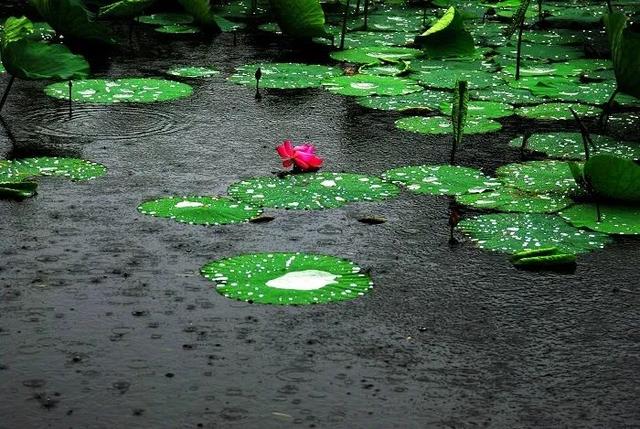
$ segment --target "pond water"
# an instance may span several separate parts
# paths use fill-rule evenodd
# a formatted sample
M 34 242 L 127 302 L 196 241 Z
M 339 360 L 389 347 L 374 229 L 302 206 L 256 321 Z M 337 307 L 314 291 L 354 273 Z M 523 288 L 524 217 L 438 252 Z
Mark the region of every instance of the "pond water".
M 576 272 L 516 271 L 505 255 L 482 250 L 459 234 L 459 244 L 449 244 L 450 196 L 424 196 L 404 191 L 397 198 L 351 204 L 329 210 L 264 210 L 274 220 L 217 226 L 188 225 L 144 215 L 135 209 L 144 201 L 169 195 L 224 195 L 231 184 L 258 176 L 269 176 L 281 168 L 274 147 L 284 139 L 315 142 L 325 159 L 322 171 L 355 173 L 379 177 L 384 171 L 409 165 L 440 164 L 449 160 L 450 135 L 421 135 L 394 127 L 400 113 L 366 109 L 354 100 L 322 89 L 262 90 L 262 99 L 255 99 L 255 89 L 226 81 L 238 66 L 263 62 L 302 62 L 329 64 L 327 50 L 302 51 L 274 37 L 223 34 L 210 41 L 167 38 L 142 28 L 134 33 L 134 51 L 116 52 L 99 72 L 100 77 L 155 76 L 175 66 L 207 66 L 221 72 L 200 80 L 183 80 L 194 87 L 191 97 L 155 104 L 76 105 L 70 120 L 66 103 L 43 95 L 43 83 L 17 81 L 2 115 L 15 141 L 0 133 L 0 157 L 72 156 L 107 165 L 107 175 L 93 181 L 73 183 L 55 178 L 40 181 L 38 197 L 18 202 L 0 201 L 0 428 L 29 427 L 330 427 L 405 428 L 492 426 L 500 427 L 635 426 L 640 419 L 637 387 L 640 381 L 640 299 L 637 263 L 640 257 L 639 238 L 618 237 L 604 249 L 580 256 Z M 260 305 L 224 298 L 198 270 L 210 261 L 263 252 L 304 252 L 331 255 L 353 261 L 375 282 L 372 291 L 351 301 L 313 306 Z M 456 162 L 493 175 L 498 167 L 521 160 L 520 150 L 508 143 L 525 132 L 576 132 L 573 122 L 546 122 L 509 117 L 497 133 L 466 136 Z M 276 289 L 321 289 L 337 282 L 332 272 L 302 268 L 271 282 Z M 619 133 L 638 138 L 640 122 L 636 120 Z

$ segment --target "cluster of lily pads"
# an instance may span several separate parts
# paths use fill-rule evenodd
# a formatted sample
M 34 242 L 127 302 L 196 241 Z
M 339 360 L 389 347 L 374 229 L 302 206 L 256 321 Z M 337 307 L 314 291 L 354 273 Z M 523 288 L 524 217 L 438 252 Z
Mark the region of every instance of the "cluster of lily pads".
M 2 62 L 12 78 L 61 80 L 44 88 L 47 95 L 67 101 L 96 103 L 164 101 L 191 96 L 193 87 L 177 80 L 153 78 L 89 79 L 89 65 L 82 57 L 42 36 L 56 35 L 110 45 L 115 39 L 98 19 L 128 19 L 132 24 L 153 26 L 160 33 L 191 35 L 202 32 L 237 31 L 249 25 L 294 39 L 333 46 L 326 64 L 284 63 L 254 63 L 237 67 L 229 82 L 268 89 L 296 89 L 323 88 L 335 94 L 352 98 L 364 108 L 400 113 L 395 125 L 399 130 L 430 135 L 453 135 L 451 164 L 405 166 L 383 172 L 379 177 L 349 173 L 325 172 L 250 178 L 230 185 L 226 196 L 170 196 L 147 201 L 138 206 L 140 213 L 195 225 L 220 225 L 259 221 L 265 210 L 314 210 L 338 208 L 350 203 L 378 201 L 398 196 L 403 188 L 417 194 L 452 197 L 460 205 L 478 213 L 459 222 L 453 215 L 449 222 L 471 237 L 481 248 L 512 254 L 514 264 L 524 267 L 573 262 L 576 255 L 603 248 L 615 234 L 640 235 L 640 143 L 620 142 L 606 135 L 606 116 L 612 108 L 633 110 L 640 106 L 640 61 L 637 55 L 640 37 L 628 27 L 625 15 L 595 1 L 580 9 L 561 2 L 538 2 L 537 11 L 529 0 L 493 2 L 462 1 L 452 5 L 442 0 L 411 7 L 399 1 L 250 0 L 215 6 L 208 0 L 176 0 L 185 13 L 164 12 L 154 0 L 122 0 L 101 5 L 96 16 L 87 12 L 80 0 L 29 0 L 47 22 L 46 28 L 23 18 L 9 18 L 3 29 L 1 47 Z M 372 288 L 371 278 L 352 262 L 330 256 L 298 253 L 249 254 L 211 262 L 200 270 L 204 277 L 215 282 L 220 293 L 232 299 L 273 304 L 312 304 L 354 299 Z M 602 117 L 601 135 L 590 134 L 581 121 L 580 133 L 539 133 L 515 139 L 509 145 L 522 151 L 547 155 L 547 159 L 503 165 L 492 176 L 475 168 L 453 165 L 455 151 L 464 134 L 494 133 L 502 129 L 502 120 L 513 115 L 526 120 L 555 121 Z M 24 193 L 28 178 L 41 174 L 61 174 L 76 178 L 85 177 L 65 163 L 90 170 L 95 177 L 102 166 L 77 160 L 44 159 L 0 162 L 0 192 Z M 587 58 L 583 44 L 598 36 L 604 16 L 613 58 Z M 181 66 L 166 70 L 169 77 L 206 78 L 219 73 L 210 67 Z M 63 163 L 66 167 L 51 168 L 51 162 Z

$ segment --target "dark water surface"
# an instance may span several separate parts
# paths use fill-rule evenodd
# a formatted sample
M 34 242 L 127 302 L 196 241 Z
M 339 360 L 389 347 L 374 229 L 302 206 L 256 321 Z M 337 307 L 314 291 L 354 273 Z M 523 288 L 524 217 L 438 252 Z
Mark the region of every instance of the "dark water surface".
M 38 197 L 19 203 L 0 200 L 0 428 L 163 428 L 271 428 L 294 427 L 342 428 L 509 427 L 637 427 L 640 423 L 640 240 L 618 239 L 604 250 L 581 257 L 575 274 L 533 273 L 514 270 L 505 255 L 481 251 L 468 242 L 452 247 L 447 243 L 449 199 L 403 194 L 398 199 L 317 212 L 266 211 L 274 222 L 206 228 L 138 215 L 135 207 L 145 199 L 171 194 L 223 194 L 229 184 L 242 178 L 269 174 L 279 166 L 274 147 L 285 138 L 314 141 L 326 159 L 326 170 L 378 174 L 387 168 L 420 163 L 440 163 L 448 160 L 448 138 L 405 133 L 394 128 L 395 115 L 364 110 L 349 99 L 318 90 L 287 92 L 267 91 L 258 103 L 250 89 L 224 81 L 235 66 L 263 59 L 296 59 L 263 40 L 240 36 L 236 48 L 230 35 L 219 36 L 211 43 L 179 42 L 142 32 L 137 54 L 117 54 L 106 76 L 147 75 L 180 64 L 213 65 L 224 73 L 209 80 L 195 81 L 194 97 L 176 102 L 141 106 L 76 106 L 73 119 L 67 120 L 65 104 L 43 96 L 41 83 L 17 82 L 4 115 L 18 143 L 15 151 L 5 133 L 0 134 L 0 156 L 47 154 L 81 156 L 109 166 L 107 177 L 75 185 L 63 180 L 42 179 Z M 312 251 L 348 258 L 371 270 L 376 286 L 372 294 L 352 302 L 324 306 L 288 307 L 253 305 L 224 299 L 197 271 L 209 260 L 260 251 Z M 492 172 L 498 165 L 519 160 L 519 153 L 506 145 L 526 124 L 508 120 L 503 133 L 467 138 L 458 162 Z M 384 225 L 365 225 L 356 219 L 363 216 L 385 217 Z M 532 124 L 539 131 L 550 127 Z

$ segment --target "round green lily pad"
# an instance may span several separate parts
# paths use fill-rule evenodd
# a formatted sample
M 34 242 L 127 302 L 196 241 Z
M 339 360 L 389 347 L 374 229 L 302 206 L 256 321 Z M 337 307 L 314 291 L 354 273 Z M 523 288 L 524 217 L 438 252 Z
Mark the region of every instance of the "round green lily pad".
M 369 64 L 377 62 L 407 60 L 418 57 L 424 53 L 420 50 L 411 48 L 386 46 L 366 46 L 345 50 L 332 52 L 330 55 L 334 60 L 358 64 Z
M 468 103 L 468 109 L 467 113 L 469 117 L 499 118 L 511 116 L 515 113 L 512 105 L 493 101 L 477 101 L 473 100 Z M 448 100 L 442 102 L 440 105 L 440 109 L 443 113 L 450 114 L 452 109 L 452 102 Z
M 541 161 L 529 161 L 524 163 L 508 164 L 498 168 L 496 174 L 499 180 L 506 185 L 511 186 L 526 192 L 542 194 L 549 193 L 565 194 L 574 192 L 579 189 L 572 174 L 567 162 L 552 160 L 545 160 Z
M 74 102 L 107 104 L 118 103 L 151 103 L 178 99 L 190 96 L 193 92 L 192 87 L 186 84 L 170 80 L 153 78 L 125 78 L 111 80 L 99 79 L 79 80 L 73 82 L 72 97 Z M 52 97 L 65 100 L 69 98 L 67 82 L 58 82 L 45 87 L 45 93 Z
M 319 65 L 296 63 L 258 63 L 238 67 L 233 75 L 228 78 L 230 82 L 251 86 L 256 86 L 255 74 L 257 69 L 260 68 L 262 73 L 260 84 L 260 88 L 289 89 L 296 89 L 320 87 L 322 82 L 333 77 L 342 75 L 342 70 L 338 68 Z
M 482 89 L 501 86 L 505 83 L 496 73 L 480 70 L 454 69 L 449 68 L 446 62 L 443 62 L 441 67 L 437 69 L 431 69 L 418 72 L 411 72 L 408 77 L 417 81 L 422 85 L 429 88 L 444 89 L 450 89 L 454 88 L 457 81 L 462 80 L 467 81 L 470 89 Z
M 323 86 L 330 91 L 337 94 L 348 96 L 368 96 L 372 95 L 395 96 L 408 94 L 422 90 L 422 88 L 414 82 L 408 79 L 390 76 L 382 76 L 357 74 L 350 76 L 341 76 L 330 79 L 323 82 Z
M 456 199 L 460 204 L 479 209 L 490 209 L 507 212 L 544 213 L 554 213 L 574 203 L 573 200 L 565 196 L 557 194 L 530 194 L 511 187 L 501 187 L 496 190 L 479 194 L 471 194 L 458 196 Z
M 363 65 L 359 67 L 359 73 L 368 75 L 391 76 L 399 76 L 405 74 L 409 69 L 409 62 L 398 61 L 400 62 L 386 63 L 378 63 Z
M 215 282 L 217 292 L 228 298 L 252 303 L 290 305 L 324 304 L 355 299 L 369 292 L 373 286 L 371 278 L 352 262 L 347 260 L 325 255 L 301 253 L 260 253 L 243 255 L 211 262 L 202 267 L 201 274 L 207 279 Z
M 609 234 L 640 235 L 640 206 L 628 205 L 622 205 L 600 204 L 600 218 L 598 221 L 597 208 L 595 204 L 578 204 L 558 213 L 567 221 L 576 227 L 581 228 L 587 228 L 599 232 Z
M 350 202 L 375 201 L 394 197 L 399 193 L 399 189 L 394 185 L 374 177 L 364 175 L 345 173 L 328 173 L 295 174 L 289 175 L 283 178 L 271 177 L 260 177 L 239 182 L 231 185 L 228 190 L 228 194 L 236 199 L 258 207 L 306 210 L 333 208 L 340 207 Z
M 415 38 L 415 34 L 404 32 L 389 32 L 367 31 L 356 31 L 352 32 L 346 32 L 344 40 L 344 45 L 345 49 L 362 48 L 368 48 L 380 46 L 394 46 L 403 47 L 412 43 Z M 340 40 L 340 31 L 339 28 L 335 35 L 336 40 Z
M 85 160 L 73 158 L 49 157 L 40 157 L 36 158 L 30 158 L 18 159 L 11 161 L 5 161 L 0 164 L 0 182 L 20 182 L 29 177 L 44 176 L 51 176 L 64 177 L 74 181 L 79 181 L 90 180 L 101 176 L 105 174 L 107 169 L 104 165 Z
M 559 45 L 554 45 L 522 42 L 521 57 L 527 60 L 566 61 L 585 57 L 585 53 L 583 48 Z M 516 43 L 509 43 L 508 45 L 499 47 L 495 50 L 501 55 L 506 58 L 515 59 L 517 52 L 517 48 Z M 503 60 L 501 63 L 507 62 Z
M 559 132 L 555 133 L 544 133 L 531 135 L 527 141 L 526 148 L 531 151 L 540 152 L 554 158 L 573 160 L 581 160 L 585 158 L 584 147 L 581 134 L 569 132 Z M 627 159 L 640 159 L 640 144 L 631 142 L 620 142 L 607 136 L 595 135 L 592 134 L 591 137 L 597 149 L 591 149 L 595 153 L 605 153 L 615 155 Z M 510 146 L 520 148 L 522 145 L 523 138 L 519 137 L 509 142 Z
M 150 25 L 163 26 L 167 26 L 179 24 L 190 24 L 194 22 L 194 18 L 190 15 L 186 14 L 163 13 L 141 16 L 137 17 L 137 22 Z
M 483 174 L 480 170 L 454 165 L 424 165 L 420 166 L 409 166 L 392 169 L 385 172 L 382 178 L 407 187 L 407 189 L 420 194 L 439 195 L 460 195 L 472 193 L 480 193 L 500 187 L 500 183 L 496 180 Z
M 433 111 L 438 110 L 441 102 L 446 99 L 451 98 L 451 93 L 434 90 L 425 90 L 405 95 L 395 96 L 377 96 L 361 97 L 356 99 L 357 103 L 365 107 L 378 110 L 391 111 L 399 111 L 412 110 L 416 109 Z
M 426 117 L 418 116 L 412 116 L 398 119 L 395 123 L 397 128 L 408 131 L 425 134 L 452 134 L 452 125 L 449 117 L 437 116 Z M 483 117 L 475 117 L 471 116 L 467 118 L 464 129 L 464 134 L 479 134 L 492 132 L 500 130 L 502 127 L 500 123 Z
M 168 34 L 196 34 L 201 31 L 199 27 L 193 25 L 181 24 L 173 24 L 169 25 L 165 25 L 155 28 L 156 32 Z
M 180 197 L 172 196 L 144 202 L 137 209 L 143 214 L 157 217 L 173 219 L 178 222 L 196 225 L 215 225 L 232 224 L 246 222 L 261 215 L 261 210 L 231 199 L 222 197 L 191 196 L 187 197 Z
M 548 103 L 532 106 L 524 106 L 519 108 L 514 112 L 519 116 L 531 119 L 546 120 L 572 120 L 573 116 L 569 108 L 573 108 L 580 117 L 593 117 L 599 115 L 601 111 L 601 109 L 597 107 L 574 103 Z
M 500 85 L 500 86 L 470 91 L 470 98 L 475 100 L 501 102 L 506 103 L 519 105 L 534 104 L 540 103 L 544 101 L 543 99 L 534 95 L 527 89 L 513 88 L 506 85 Z
M 192 78 L 204 78 L 211 77 L 220 73 L 219 71 L 214 69 L 210 67 L 196 66 L 180 66 L 170 69 L 167 73 L 174 76 Z
M 458 224 L 458 228 L 470 236 L 480 248 L 509 253 L 548 247 L 556 247 L 560 253 L 576 254 L 585 253 L 604 247 L 610 240 L 606 234 L 578 229 L 568 224 L 557 216 L 544 214 L 516 213 L 500 213 L 483 215 L 463 220 Z

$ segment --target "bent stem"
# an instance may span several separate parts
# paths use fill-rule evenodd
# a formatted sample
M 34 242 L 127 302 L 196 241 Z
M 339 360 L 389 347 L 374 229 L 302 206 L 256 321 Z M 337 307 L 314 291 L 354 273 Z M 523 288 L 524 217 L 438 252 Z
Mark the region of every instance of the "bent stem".
M 582 120 L 578 115 L 573 108 L 569 108 L 580 129 L 581 134 L 584 147 L 585 155 L 585 159 L 588 161 L 590 157 L 590 148 L 595 149 L 596 148 L 592 140 L 589 132 L 587 128 Z
M 600 129 L 605 130 L 607 125 L 608 120 L 611 109 L 612 109 L 615 98 L 619 92 L 619 88 L 616 88 L 609 99 L 605 104 L 603 108 L 602 112 L 599 118 L 599 125 Z
M 15 80 L 15 76 L 11 75 L 4 92 L 1 100 L 0 101 L 0 112 L 1 112 L 6 102 L 11 89 Z
M 345 13 L 344 11 L 342 26 L 340 43 L 339 48 L 341 50 L 345 49 L 344 48 L 344 44 L 345 36 L 347 28 L 347 22 L 349 13 L 350 1 L 351 0 L 347 0 L 346 4 Z

